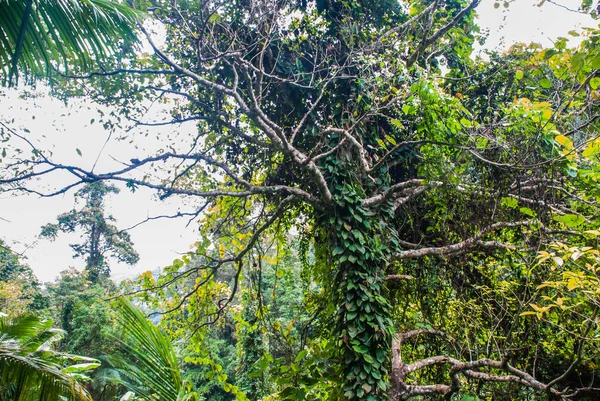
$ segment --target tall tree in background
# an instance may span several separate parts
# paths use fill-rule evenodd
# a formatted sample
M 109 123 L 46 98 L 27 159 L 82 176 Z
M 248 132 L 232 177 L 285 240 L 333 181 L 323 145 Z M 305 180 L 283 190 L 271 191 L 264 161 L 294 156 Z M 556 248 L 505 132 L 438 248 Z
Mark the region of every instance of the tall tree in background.
M 62 351 L 81 355 L 88 355 L 99 358 L 111 353 L 114 345 L 110 337 L 114 324 L 114 316 L 106 299 L 115 295 L 116 287 L 110 278 L 110 259 L 131 264 L 136 263 L 139 258 L 128 233 L 119 229 L 113 224 L 115 219 L 105 213 L 105 200 L 108 195 L 120 192 L 116 187 L 100 182 L 96 182 L 87 185 L 76 193 L 76 199 L 85 202 L 83 207 L 58 216 L 57 222 L 42 227 L 41 236 L 54 239 L 61 233 L 82 233 L 82 242 L 70 245 L 74 252 L 74 257 L 85 258 L 85 270 L 81 272 L 73 268 L 63 271 L 56 282 L 47 285 L 47 292 L 51 301 L 50 311 L 67 335 L 60 343 Z M 103 379 L 104 370 L 93 373 L 93 382 L 88 389 L 96 399 L 106 399 L 116 388 Z
M 480 0 L 386 1 L 211 1 L 155 2 L 155 14 L 167 31 L 164 46 L 157 46 L 148 35 L 155 56 L 132 60 L 130 67 L 86 76 L 89 94 L 119 105 L 122 116 L 143 125 L 198 124 L 191 138 L 174 129 L 164 136 L 165 150 L 137 160 L 117 171 L 97 172 L 61 164 L 36 147 L 30 160 L 16 152 L 0 182 L 28 188 L 25 180 L 66 169 L 78 184 L 109 180 L 156 189 L 162 197 L 181 195 L 203 200 L 192 216 L 205 212 L 195 263 L 184 257 L 148 288 L 162 292 L 177 280 L 195 279 L 190 291 L 172 304 L 172 313 L 188 302 L 187 321 L 195 325 L 194 332 L 211 323 L 234 301 L 242 272 L 252 264 L 259 244 L 268 235 L 285 245 L 287 232 L 297 232 L 303 239 L 305 293 L 314 313 L 312 336 L 319 344 L 307 347 L 290 365 L 290 378 L 278 394 L 287 399 L 395 400 L 424 395 L 452 396 L 469 382 L 491 383 L 491 400 L 496 382 L 557 397 L 568 398 L 570 385 L 597 376 L 593 360 L 582 373 L 574 370 L 598 330 L 594 314 L 578 322 L 579 347 L 564 347 L 561 357 L 570 361 L 562 372 L 537 372 L 538 354 L 513 352 L 539 335 L 556 336 L 556 328 L 536 326 L 535 334 L 521 328 L 531 298 L 519 298 L 509 307 L 482 290 L 510 277 L 535 296 L 535 251 L 554 241 L 576 238 L 583 247 L 598 236 L 597 199 L 589 182 L 597 180 L 598 117 L 595 94 L 600 56 L 597 30 L 593 30 L 577 51 L 568 50 L 562 41 L 550 50 L 529 49 L 521 56 L 489 69 L 470 59 L 475 34 L 474 11 Z M 172 98 L 172 121 L 147 121 L 146 99 Z M 236 271 L 229 291 L 214 292 L 216 271 L 226 268 Z M 469 321 L 472 304 L 485 299 L 485 310 Z M 302 378 L 319 371 L 326 377 L 303 387 Z M 442 62 L 450 66 L 450 74 L 443 76 Z M 426 285 L 439 279 L 435 292 Z M 507 79 L 493 80 L 497 74 L 507 74 Z
M 109 277 L 110 269 L 107 258 L 112 257 L 118 261 L 133 265 L 139 260 L 139 256 L 134 249 L 129 234 L 113 225 L 115 219 L 110 215 L 106 217 L 104 209 L 104 198 L 111 193 L 119 193 L 117 187 L 100 182 L 95 182 L 87 185 L 76 193 L 76 197 L 85 200 L 85 206 L 80 210 L 73 210 L 58 217 L 58 222 L 42 227 L 41 236 L 46 238 L 55 239 L 60 232 L 71 233 L 82 230 L 84 234 L 85 242 L 70 245 L 74 252 L 74 258 L 85 257 L 87 275 L 89 280 L 95 283 L 102 277 Z
M 53 69 L 63 72 L 67 72 L 74 67 L 88 69 L 108 59 L 124 45 L 129 46 L 137 41 L 135 30 L 135 23 L 141 15 L 127 5 L 107 0 L 11 0 L 0 2 L 0 75 L 1 83 L 8 86 L 16 84 L 19 73 L 31 77 L 50 74 Z

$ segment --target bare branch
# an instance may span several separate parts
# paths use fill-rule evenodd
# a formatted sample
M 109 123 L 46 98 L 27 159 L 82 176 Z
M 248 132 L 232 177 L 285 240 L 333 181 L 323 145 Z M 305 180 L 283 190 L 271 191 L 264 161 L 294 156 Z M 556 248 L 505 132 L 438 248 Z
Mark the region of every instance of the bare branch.
M 413 276 L 407 275 L 393 274 L 395 275 L 386 275 L 384 278 L 384 280 L 389 281 L 408 280 L 413 280 L 414 278 Z
M 505 228 L 526 226 L 533 223 L 527 219 L 527 221 L 507 222 L 501 222 L 493 224 L 483 229 L 478 234 L 463 241 L 451 245 L 436 247 L 427 247 L 402 251 L 392 257 L 392 260 L 399 260 L 413 258 L 417 258 L 425 256 L 446 256 L 450 255 L 454 256 L 468 251 L 475 247 L 501 248 L 508 249 L 515 249 L 516 247 L 510 244 L 504 244 L 494 241 L 480 241 L 482 237 L 491 232 Z

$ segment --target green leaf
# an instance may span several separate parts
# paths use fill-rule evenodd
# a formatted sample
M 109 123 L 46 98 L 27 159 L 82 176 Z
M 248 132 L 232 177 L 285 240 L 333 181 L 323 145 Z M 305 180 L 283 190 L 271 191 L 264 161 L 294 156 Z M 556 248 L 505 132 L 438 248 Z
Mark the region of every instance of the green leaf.
M 531 209 L 526 207 L 521 207 L 519 210 L 524 214 L 525 214 L 531 217 L 536 217 L 536 213 Z
M 72 365 L 62 369 L 62 372 L 67 373 L 71 373 L 85 371 L 92 370 L 98 368 L 101 364 L 98 362 L 89 362 L 91 363 L 87 363 Z
M 78 148 L 76 148 L 76 151 L 79 156 L 82 156 L 82 153 L 80 149 Z
M 501 200 L 501 205 L 507 206 L 507 207 L 515 209 L 518 207 L 518 201 L 515 199 L 511 197 L 503 197 Z
M 549 49 L 544 52 L 544 59 L 547 60 L 551 58 L 554 55 L 558 53 L 556 50 L 552 49 Z
M 353 350 L 358 353 L 362 354 L 366 354 L 368 352 L 368 348 L 362 345 L 355 345 L 354 347 L 353 345 Z
M 74 372 L 93 368 L 81 363 L 78 369 L 62 368 L 61 363 L 79 360 L 78 356 L 71 357 L 53 350 L 52 346 L 62 339 L 62 331 L 52 328 L 52 320 L 44 320 L 32 315 L 22 315 L 10 320 L 3 313 L 0 317 L 0 374 L 3 382 L 0 393 L 2 400 L 13 400 L 17 399 L 30 400 L 53 400 L 92 401 L 84 386 L 74 379 L 89 379 L 85 376 Z M 41 396 L 35 391 L 40 388 L 44 390 L 46 397 Z M 10 396 L 6 396 L 6 384 L 8 384 Z M 97 362 L 93 365 L 98 366 Z
M 341 246 L 337 246 L 333 249 L 332 254 L 332 256 L 336 256 L 342 254 L 344 252 L 345 248 Z
M 10 85 L 15 84 L 19 72 L 31 77 L 39 75 L 48 75 L 53 68 L 59 67 L 67 71 L 72 65 L 88 70 L 97 61 L 110 61 L 112 56 L 123 48 L 124 43 L 130 46 L 138 41 L 135 27 L 142 14 L 126 4 L 104 0 L 88 0 L 84 1 L 63 0 L 59 1 L 0 1 L 0 62 L 7 67 L 0 70 L 0 79 Z
M 402 109 L 403 113 L 408 114 L 406 115 L 414 114 L 415 110 L 416 111 L 414 107 L 412 105 L 406 104 L 402 106 Z
M 576 227 L 584 223 L 586 219 L 583 216 L 574 214 L 564 214 L 566 215 L 561 215 L 555 216 L 552 218 L 556 221 L 564 223 L 567 227 L 572 228 Z
M 589 83 L 591 88 L 595 90 L 599 88 L 597 87 L 600 87 L 600 79 L 599 77 L 595 77 L 591 79 Z
M 547 89 L 552 87 L 552 82 L 547 78 L 543 78 L 540 82 L 540 86 L 543 88 Z
M 179 361 L 176 355 L 171 342 L 143 313 L 123 297 L 119 301 L 119 310 L 118 319 L 123 335 L 119 352 L 110 356 L 110 362 L 114 367 L 127 371 L 129 379 L 123 383 L 127 388 L 141 397 L 150 398 L 151 395 L 165 401 L 176 401 L 178 395 L 183 389 L 183 382 L 179 365 Z
M 298 363 L 307 355 L 308 351 L 306 350 L 301 350 L 303 351 L 299 352 L 294 361 L 296 363 Z
M 521 70 L 517 70 L 515 74 L 515 78 L 518 80 L 519 80 L 523 79 L 524 75 L 524 72 Z

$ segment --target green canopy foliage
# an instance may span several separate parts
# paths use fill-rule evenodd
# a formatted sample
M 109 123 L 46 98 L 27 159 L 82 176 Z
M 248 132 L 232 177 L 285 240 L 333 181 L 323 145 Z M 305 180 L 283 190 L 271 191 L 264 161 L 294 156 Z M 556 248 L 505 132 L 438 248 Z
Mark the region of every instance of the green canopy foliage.
M 145 31 L 153 53 L 130 60 L 125 68 L 96 72 L 73 83 L 75 90 L 120 108 L 116 119 L 105 122 L 115 128 L 128 119 L 141 126 L 196 124 L 194 132 L 172 129 L 164 134 L 165 148 L 148 157 L 132 159 L 123 169 L 101 173 L 58 163 L 44 150 L 33 147 L 31 159 L 16 152 L 0 183 L 27 187 L 27 180 L 66 170 L 73 176 L 72 186 L 111 180 L 125 183 L 133 191 L 142 186 L 156 190 L 161 199 L 179 195 L 197 200 L 176 215 L 201 216 L 199 240 L 192 255 L 183 256 L 158 277 L 145 273 L 131 290 L 166 317 L 161 324 L 177 338 L 190 338 L 189 362 L 205 365 L 207 381 L 216 377 L 225 392 L 244 400 L 243 389 L 257 397 L 285 400 L 396 400 L 422 396 L 471 399 L 584 398 L 596 391 L 596 300 L 590 292 L 598 231 L 598 110 L 599 30 L 590 28 L 581 44 L 569 49 L 566 38 L 558 40 L 552 49 L 518 45 L 505 54 L 489 54 L 489 60 L 473 59 L 472 50 L 479 33 L 474 21 L 478 0 L 397 2 L 323 1 L 216 1 L 152 2 L 154 14 L 166 33 L 160 45 Z M 232 382 L 210 353 L 211 326 L 218 323 L 237 318 L 241 364 L 255 370 Z M 154 332 L 127 351 L 144 363 L 173 367 L 163 377 L 172 397 L 180 391 L 173 350 Z M 277 283 L 288 274 L 301 284 L 303 312 L 298 322 L 280 320 L 275 302 L 263 302 L 263 293 L 277 294 Z M 172 121 L 150 121 L 147 104 L 167 98 Z M 585 302 L 571 308 L 565 305 L 565 290 Z M 255 285 L 275 266 L 271 288 Z M 294 271 L 281 264 L 286 260 L 302 261 Z M 136 329 L 140 333 L 154 330 L 147 320 Z M 138 354 L 148 346 L 159 346 L 163 351 Z M 279 337 L 289 349 L 270 347 Z M 550 260 L 565 268 L 557 273 L 547 264 Z M 281 376 L 264 385 L 273 372 Z
M 33 310 L 38 311 L 48 306 L 48 301 L 42 292 L 39 281 L 29 266 L 25 265 L 20 259 L 18 255 L 5 245 L 4 241 L 0 240 L 0 310 L 11 318 L 24 314 L 25 312 Z

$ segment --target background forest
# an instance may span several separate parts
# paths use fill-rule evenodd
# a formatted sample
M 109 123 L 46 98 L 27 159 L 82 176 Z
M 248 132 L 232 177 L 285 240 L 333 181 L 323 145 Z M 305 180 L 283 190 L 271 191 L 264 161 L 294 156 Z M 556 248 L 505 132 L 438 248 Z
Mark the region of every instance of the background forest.
M 108 110 L 98 123 L 119 140 L 143 144 L 144 136 L 131 128 L 167 127 L 159 136 L 160 149 L 118 160 L 116 168 L 64 162 L 15 120 L 0 120 L 0 192 L 51 197 L 74 192 L 76 206 L 40 228 L 40 237 L 49 241 L 74 232 L 73 256 L 85 262 L 84 270 L 66 269 L 54 283 L 41 285 L 23 259 L 0 241 L 0 398 L 19 400 L 402 400 L 596 400 L 599 396 L 600 221 L 598 217 L 600 166 L 600 29 L 592 27 L 571 32 L 548 48 L 517 43 L 507 51 L 474 54 L 474 47 L 485 40 L 474 19 L 480 0 L 367 1 L 212 0 L 108 2 L 108 0 L 0 2 L 0 74 L 4 87 L 46 83 L 52 95 L 68 101 L 83 100 Z M 126 229 L 107 212 L 106 200 L 122 193 L 150 190 L 157 199 L 181 204 L 178 213 L 147 218 L 186 218 L 200 230 L 192 250 L 161 269 L 116 284 L 110 277 L 112 263 L 136 264 L 140 258 Z M 575 12 L 598 16 L 600 5 L 588 0 L 563 6 L 566 19 Z M 511 10 L 512 0 L 493 5 Z M 538 7 L 556 6 L 555 1 L 543 0 Z M 154 114 L 155 103 L 168 113 Z M 192 132 L 180 127 L 193 121 Z

